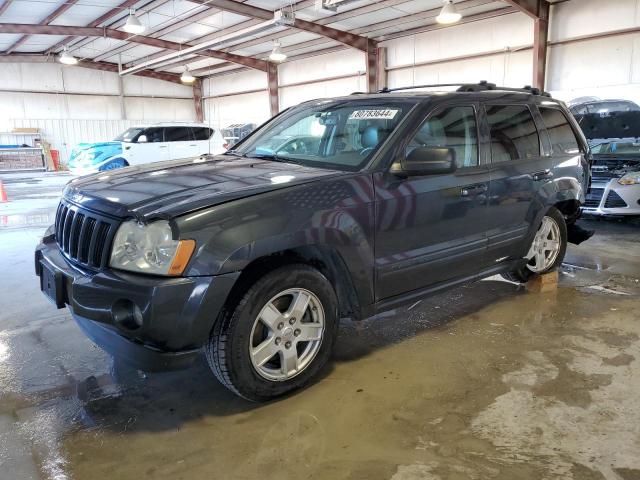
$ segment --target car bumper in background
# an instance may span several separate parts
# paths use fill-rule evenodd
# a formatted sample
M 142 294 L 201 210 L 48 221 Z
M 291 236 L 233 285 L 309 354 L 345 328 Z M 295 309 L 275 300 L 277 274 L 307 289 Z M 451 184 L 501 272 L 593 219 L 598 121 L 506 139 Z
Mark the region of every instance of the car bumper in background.
M 597 215 L 640 215 L 640 185 L 620 185 L 616 179 L 612 179 L 600 182 L 596 179 L 593 179 L 590 190 L 586 197 L 586 201 L 583 207 L 583 212 L 588 214 Z
M 35 259 L 36 272 L 40 279 L 42 292 L 59 308 L 69 307 L 74 318 L 86 335 L 104 350 L 137 368 L 148 371 L 175 369 L 189 365 L 197 356 L 201 347 L 207 340 L 212 327 L 239 273 L 216 276 L 173 278 L 130 274 L 116 271 L 106 271 L 90 274 L 76 269 L 61 253 L 52 237 L 46 237 L 36 250 Z

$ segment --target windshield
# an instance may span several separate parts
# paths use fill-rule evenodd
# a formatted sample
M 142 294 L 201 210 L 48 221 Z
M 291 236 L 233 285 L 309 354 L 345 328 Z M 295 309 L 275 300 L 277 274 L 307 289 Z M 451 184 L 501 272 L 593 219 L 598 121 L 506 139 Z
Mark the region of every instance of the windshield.
M 589 141 L 593 154 L 598 155 L 632 155 L 636 156 L 640 155 L 640 139 L 603 140 L 593 140 Z
M 266 158 L 276 161 L 283 161 L 302 164 L 308 166 L 349 171 L 356 171 L 363 167 L 391 133 L 414 104 L 404 103 L 367 103 L 360 101 L 318 104 L 297 110 L 267 126 L 230 153 L 255 158 Z
M 135 128 L 130 128 L 115 138 L 114 141 L 118 141 L 130 143 L 143 131 L 143 128 L 137 128 L 133 127 Z

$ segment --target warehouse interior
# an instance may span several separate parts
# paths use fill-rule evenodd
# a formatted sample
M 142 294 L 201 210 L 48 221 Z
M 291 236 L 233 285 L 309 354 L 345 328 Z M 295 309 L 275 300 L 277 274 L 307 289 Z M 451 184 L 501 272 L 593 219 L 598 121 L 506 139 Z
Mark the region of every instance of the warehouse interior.
M 569 244 L 554 287 L 535 291 L 496 276 L 457 287 L 358 321 L 341 320 L 334 353 L 314 385 L 268 403 L 250 403 L 224 388 L 210 372 L 204 355 L 186 370 L 149 374 L 105 353 L 83 334 L 66 308 L 56 310 L 42 293 L 34 268 L 34 250 L 54 221 L 65 185 L 80 178 L 71 163 L 85 145 L 109 144 L 133 128 L 209 128 L 208 154 L 221 153 L 278 114 L 309 100 L 357 96 L 408 86 L 491 83 L 503 87 L 537 89 L 568 105 L 611 100 L 640 104 L 640 0 L 0 0 L 0 269 L 4 272 L 0 300 L 0 479 L 287 479 L 291 478 L 423 480 L 494 479 L 632 480 L 640 478 L 640 323 L 640 212 L 605 214 L 608 199 L 587 194 L 599 212 L 585 210 L 577 223 L 585 238 Z

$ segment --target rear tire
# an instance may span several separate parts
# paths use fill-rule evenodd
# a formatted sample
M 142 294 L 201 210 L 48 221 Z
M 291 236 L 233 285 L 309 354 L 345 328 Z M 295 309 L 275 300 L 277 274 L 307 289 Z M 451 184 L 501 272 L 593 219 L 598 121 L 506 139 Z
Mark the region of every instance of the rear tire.
M 529 262 L 522 267 L 514 271 L 501 274 L 504 279 L 517 283 L 525 283 L 536 276 L 541 275 L 556 270 L 563 260 L 566 252 L 567 244 L 567 228 L 563 214 L 556 207 L 551 207 L 542 219 L 526 258 L 529 258 Z M 555 241 L 559 242 L 557 249 L 546 250 Z M 546 235 L 543 229 L 546 227 L 550 228 Z M 534 256 L 530 257 L 533 252 Z
M 267 401 L 305 387 L 315 379 L 330 357 L 338 330 L 338 304 L 335 292 L 330 282 L 317 270 L 306 265 L 297 264 L 279 268 L 268 273 L 256 281 L 246 292 L 234 310 L 223 314 L 214 326 L 205 349 L 209 366 L 219 381 L 226 387 L 238 395 L 252 401 Z

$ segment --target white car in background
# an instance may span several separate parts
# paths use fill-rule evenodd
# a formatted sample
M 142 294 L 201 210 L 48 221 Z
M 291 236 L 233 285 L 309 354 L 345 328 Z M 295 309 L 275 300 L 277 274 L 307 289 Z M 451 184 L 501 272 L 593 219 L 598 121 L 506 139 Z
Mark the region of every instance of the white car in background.
M 68 164 L 69 170 L 74 174 L 83 175 L 130 166 L 166 160 L 194 157 L 205 154 L 219 154 L 225 151 L 223 139 L 219 131 L 205 124 L 193 123 L 161 123 L 152 125 L 142 125 L 130 128 L 117 137 L 113 141 L 93 143 L 82 143 L 73 149 Z

